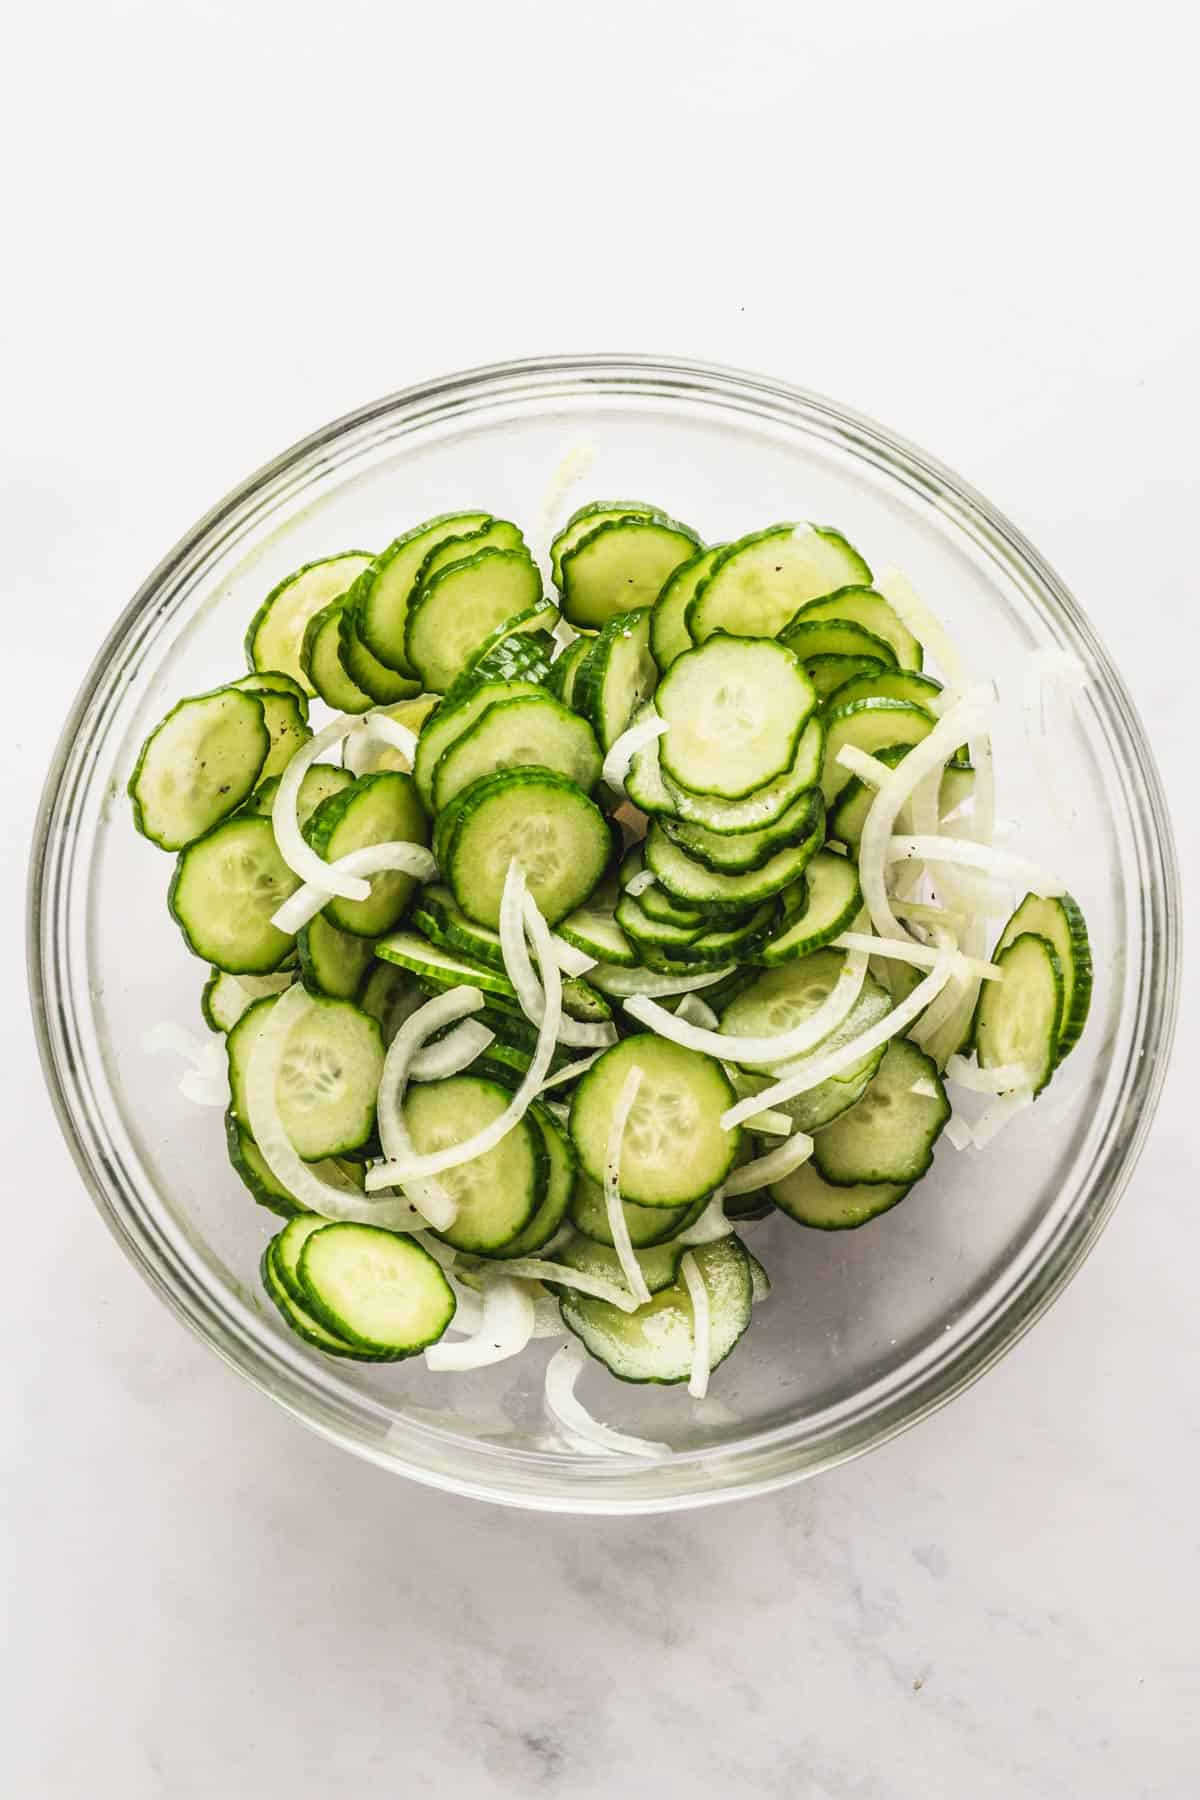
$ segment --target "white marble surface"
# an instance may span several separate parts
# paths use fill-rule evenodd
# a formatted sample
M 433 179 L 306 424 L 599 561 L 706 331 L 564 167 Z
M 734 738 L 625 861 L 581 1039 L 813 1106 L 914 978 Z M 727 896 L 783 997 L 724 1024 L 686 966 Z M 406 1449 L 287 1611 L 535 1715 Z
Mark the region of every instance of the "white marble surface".
M 333 1793 L 587 1800 L 681 1792 L 733 1800 L 1189 1800 L 1200 1784 L 1196 1637 L 1200 1235 L 1191 1083 L 1200 1071 L 1193 1007 L 1154 1135 L 1116 1222 L 1066 1296 L 1003 1365 L 948 1410 L 869 1459 L 775 1498 L 683 1517 L 601 1523 L 500 1512 L 411 1487 L 333 1452 L 247 1388 L 169 1318 L 106 1237 L 56 1137 L 34 1063 L 19 964 L 21 853 L 58 715 L 115 611 L 178 531 L 249 468 L 324 418 L 410 379 L 510 353 L 598 347 L 680 350 L 776 371 L 860 405 L 945 456 L 1013 514 L 1085 598 L 1123 666 L 1170 776 L 1186 867 L 1195 892 L 1196 336 L 1191 52 L 1177 8 L 1152 0 L 1127 18 L 1089 6 L 994 0 L 801 8 L 778 1 L 443 7 L 181 0 L 169 7 L 67 0 L 24 16 L 0 124 L 19 261 L 1 289 L 6 703 L 16 726 L 3 764 L 5 1004 L 0 1010 L 8 1213 L 3 1458 L 4 1790 L 21 1800 L 321 1800 Z

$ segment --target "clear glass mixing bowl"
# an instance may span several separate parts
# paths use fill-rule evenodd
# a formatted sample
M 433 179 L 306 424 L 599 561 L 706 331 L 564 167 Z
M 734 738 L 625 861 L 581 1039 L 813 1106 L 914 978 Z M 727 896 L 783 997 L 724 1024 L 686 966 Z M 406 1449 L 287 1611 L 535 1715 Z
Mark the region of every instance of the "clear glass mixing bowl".
M 31 984 L 47 1080 L 80 1171 L 120 1244 L 175 1311 L 233 1366 L 315 1430 L 386 1467 L 432 1484 L 506 1503 L 566 1511 L 631 1512 L 695 1505 L 764 1490 L 821 1470 L 882 1441 L 964 1388 L 1027 1329 L 1081 1263 L 1125 1186 L 1151 1118 L 1169 1048 L 1178 980 L 1178 892 L 1169 824 L 1147 741 L 1121 680 L 1076 602 L 1021 534 L 951 472 L 866 419 L 773 380 L 687 362 L 596 355 L 543 359 L 469 372 L 398 393 L 324 428 L 245 481 L 174 548 L 115 623 L 68 718 L 46 785 L 31 867 Z M 1062 869 L 1090 919 L 1098 976 L 1088 1033 L 1053 1087 L 990 1152 L 958 1154 L 943 1139 L 934 1171 L 905 1203 L 859 1232 L 819 1234 L 777 1217 L 754 1229 L 753 1248 L 770 1271 L 774 1293 L 700 1405 L 679 1389 L 622 1385 L 591 1365 L 580 1394 L 609 1423 L 671 1442 L 677 1454 L 655 1463 L 566 1449 L 542 1413 L 542 1372 L 554 1339 L 512 1362 L 467 1376 L 430 1375 L 421 1361 L 380 1367 L 329 1361 L 288 1334 L 257 1286 L 257 1258 L 272 1225 L 226 1165 L 220 1114 L 181 1099 L 170 1067 L 143 1049 L 145 1030 L 165 1018 L 199 1027 L 202 967 L 188 956 L 163 902 L 172 863 L 133 832 L 123 790 L 139 741 L 175 697 L 212 687 L 239 669 L 243 629 L 261 597 L 290 568 L 337 549 L 380 545 L 424 515 L 474 505 L 523 521 L 538 550 L 574 503 L 609 493 L 646 493 L 717 541 L 783 517 L 835 522 L 876 566 L 899 563 L 1010 702 L 997 746 L 1000 813 L 1019 823 L 1018 847 Z M 1077 809 L 1074 830 L 1057 826 L 1030 766 L 1019 721 L 1027 651 L 1061 645 L 1085 663 L 1091 683 L 1057 750 L 1062 783 Z M 568 497 L 553 481 L 566 456 L 580 483 Z

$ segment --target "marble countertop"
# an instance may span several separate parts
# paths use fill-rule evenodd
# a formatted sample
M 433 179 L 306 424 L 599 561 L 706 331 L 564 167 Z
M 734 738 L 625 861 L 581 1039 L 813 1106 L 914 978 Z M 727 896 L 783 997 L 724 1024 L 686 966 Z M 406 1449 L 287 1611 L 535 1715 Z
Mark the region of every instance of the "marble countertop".
M 408 380 L 516 352 L 638 345 L 770 369 L 863 407 L 946 457 L 1016 519 L 1085 599 L 1128 679 L 1169 779 L 1188 883 L 1197 877 L 1194 736 L 1197 334 L 1190 240 L 1190 71 L 1175 10 L 1150 0 L 1133 35 L 1078 4 L 855 4 L 811 29 L 784 0 L 675 9 L 649 6 L 390 9 L 374 4 L 91 6 L 72 0 L 23 22 L 28 71 L 5 103 L 23 276 L 5 291 L 3 497 L 10 750 L 0 769 L 5 819 L 4 1183 L 10 1212 L 0 1557 L 7 1631 L 5 1789 L 21 1800 L 320 1800 L 331 1793 L 571 1800 L 681 1793 L 727 1800 L 1190 1800 L 1200 1767 L 1196 1645 L 1200 1227 L 1191 1082 L 1200 1072 L 1196 1007 L 1188 1008 L 1157 1127 L 1117 1216 L 1070 1290 L 999 1368 L 953 1405 L 869 1458 L 773 1497 L 688 1515 L 604 1522 L 501 1511 L 411 1486 L 335 1452 L 242 1383 L 171 1319 L 103 1231 L 57 1135 L 36 1067 L 20 970 L 21 857 L 60 714 L 115 612 L 179 531 L 249 468 L 321 421 Z

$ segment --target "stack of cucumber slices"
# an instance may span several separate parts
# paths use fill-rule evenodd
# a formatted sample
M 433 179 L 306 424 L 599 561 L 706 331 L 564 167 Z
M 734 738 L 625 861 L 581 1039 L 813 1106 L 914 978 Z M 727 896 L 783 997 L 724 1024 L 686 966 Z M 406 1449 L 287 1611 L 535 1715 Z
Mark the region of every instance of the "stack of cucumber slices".
M 898 1206 L 931 1167 L 938 1137 L 975 1146 L 1041 1092 L 1084 1029 L 1092 975 L 1082 912 L 1055 877 L 992 845 L 991 685 L 976 682 L 903 578 L 879 580 L 839 531 L 788 522 L 715 546 L 649 503 L 605 500 L 577 510 L 549 547 L 554 602 L 517 525 L 483 511 L 449 512 L 413 528 L 376 555 L 356 549 L 307 564 L 268 593 L 246 633 L 248 674 L 178 704 L 147 738 L 128 783 L 137 829 L 176 859 L 168 903 L 188 948 L 208 965 L 203 1017 L 228 1047 L 228 1158 L 253 1198 L 284 1221 L 262 1256 L 262 1285 L 293 1333 L 323 1354 L 468 1372 L 568 1328 L 571 1382 L 583 1349 L 623 1381 L 685 1383 L 700 1397 L 770 1286 L 742 1237 L 767 1216 L 826 1231 L 856 1228 Z M 596 1424 L 596 1444 L 637 1451 L 639 1444 Z M 970 1124 L 951 1108 L 947 1086 L 983 1115 Z M 571 1403 L 574 1436 L 590 1416 Z M 949 686 L 924 667 L 927 646 Z

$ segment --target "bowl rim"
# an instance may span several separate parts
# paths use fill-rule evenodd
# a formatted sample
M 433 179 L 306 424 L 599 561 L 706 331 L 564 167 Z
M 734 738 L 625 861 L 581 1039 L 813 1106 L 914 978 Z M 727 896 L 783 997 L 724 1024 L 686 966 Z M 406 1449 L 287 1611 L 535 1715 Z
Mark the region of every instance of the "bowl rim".
M 40 1061 L 60 1128 L 94 1204 L 126 1254 L 181 1320 L 236 1370 L 319 1434 L 368 1460 L 437 1488 L 532 1509 L 590 1514 L 631 1514 L 711 1504 L 773 1490 L 863 1454 L 915 1424 L 963 1391 L 1021 1339 L 1077 1272 L 1115 1209 L 1141 1153 L 1165 1079 L 1179 1001 L 1181 901 L 1176 853 L 1163 787 L 1141 721 L 1119 674 L 1070 591 L 1017 527 L 947 466 L 867 416 L 811 391 L 754 372 L 684 357 L 608 352 L 522 358 L 463 370 L 406 387 L 345 414 L 302 438 L 245 478 L 186 532 L 148 575 L 105 637 L 75 697 L 49 765 L 34 830 L 28 882 L 27 947 L 30 994 Z M 292 1357 L 263 1334 L 250 1332 L 185 1277 L 145 1217 L 113 1195 L 116 1171 L 103 1162 L 79 1112 L 77 1084 L 55 1027 L 62 1007 L 47 935 L 66 902 L 50 864 L 54 835 L 85 729 L 117 650 L 155 609 L 162 590 L 217 537 L 281 496 L 280 490 L 331 448 L 385 420 L 424 420 L 563 391 L 570 391 L 714 400 L 756 415 L 804 421 L 915 483 L 1036 587 L 1058 624 L 1105 677 L 1100 702 L 1127 758 L 1147 878 L 1140 884 L 1145 955 L 1137 1028 L 1131 1035 L 1118 1137 L 1110 1120 L 1108 1151 L 1076 1209 L 1069 1236 L 1042 1254 L 1019 1286 L 949 1355 L 807 1449 L 780 1426 L 719 1449 L 683 1452 L 665 1462 L 614 1465 L 617 1459 L 587 1458 L 565 1467 L 562 1459 L 452 1437 L 408 1421 L 383 1433 L 352 1429 L 347 1407 L 313 1391 L 323 1385 L 309 1362 Z M 446 1445 L 466 1446 L 469 1470 L 445 1465 Z M 529 1479 L 499 1478 L 498 1469 L 518 1455 Z M 538 1469 L 557 1473 L 557 1485 L 539 1486 Z M 414 1461 L 412 1449 L 433 1450 L 439 1453 Z

